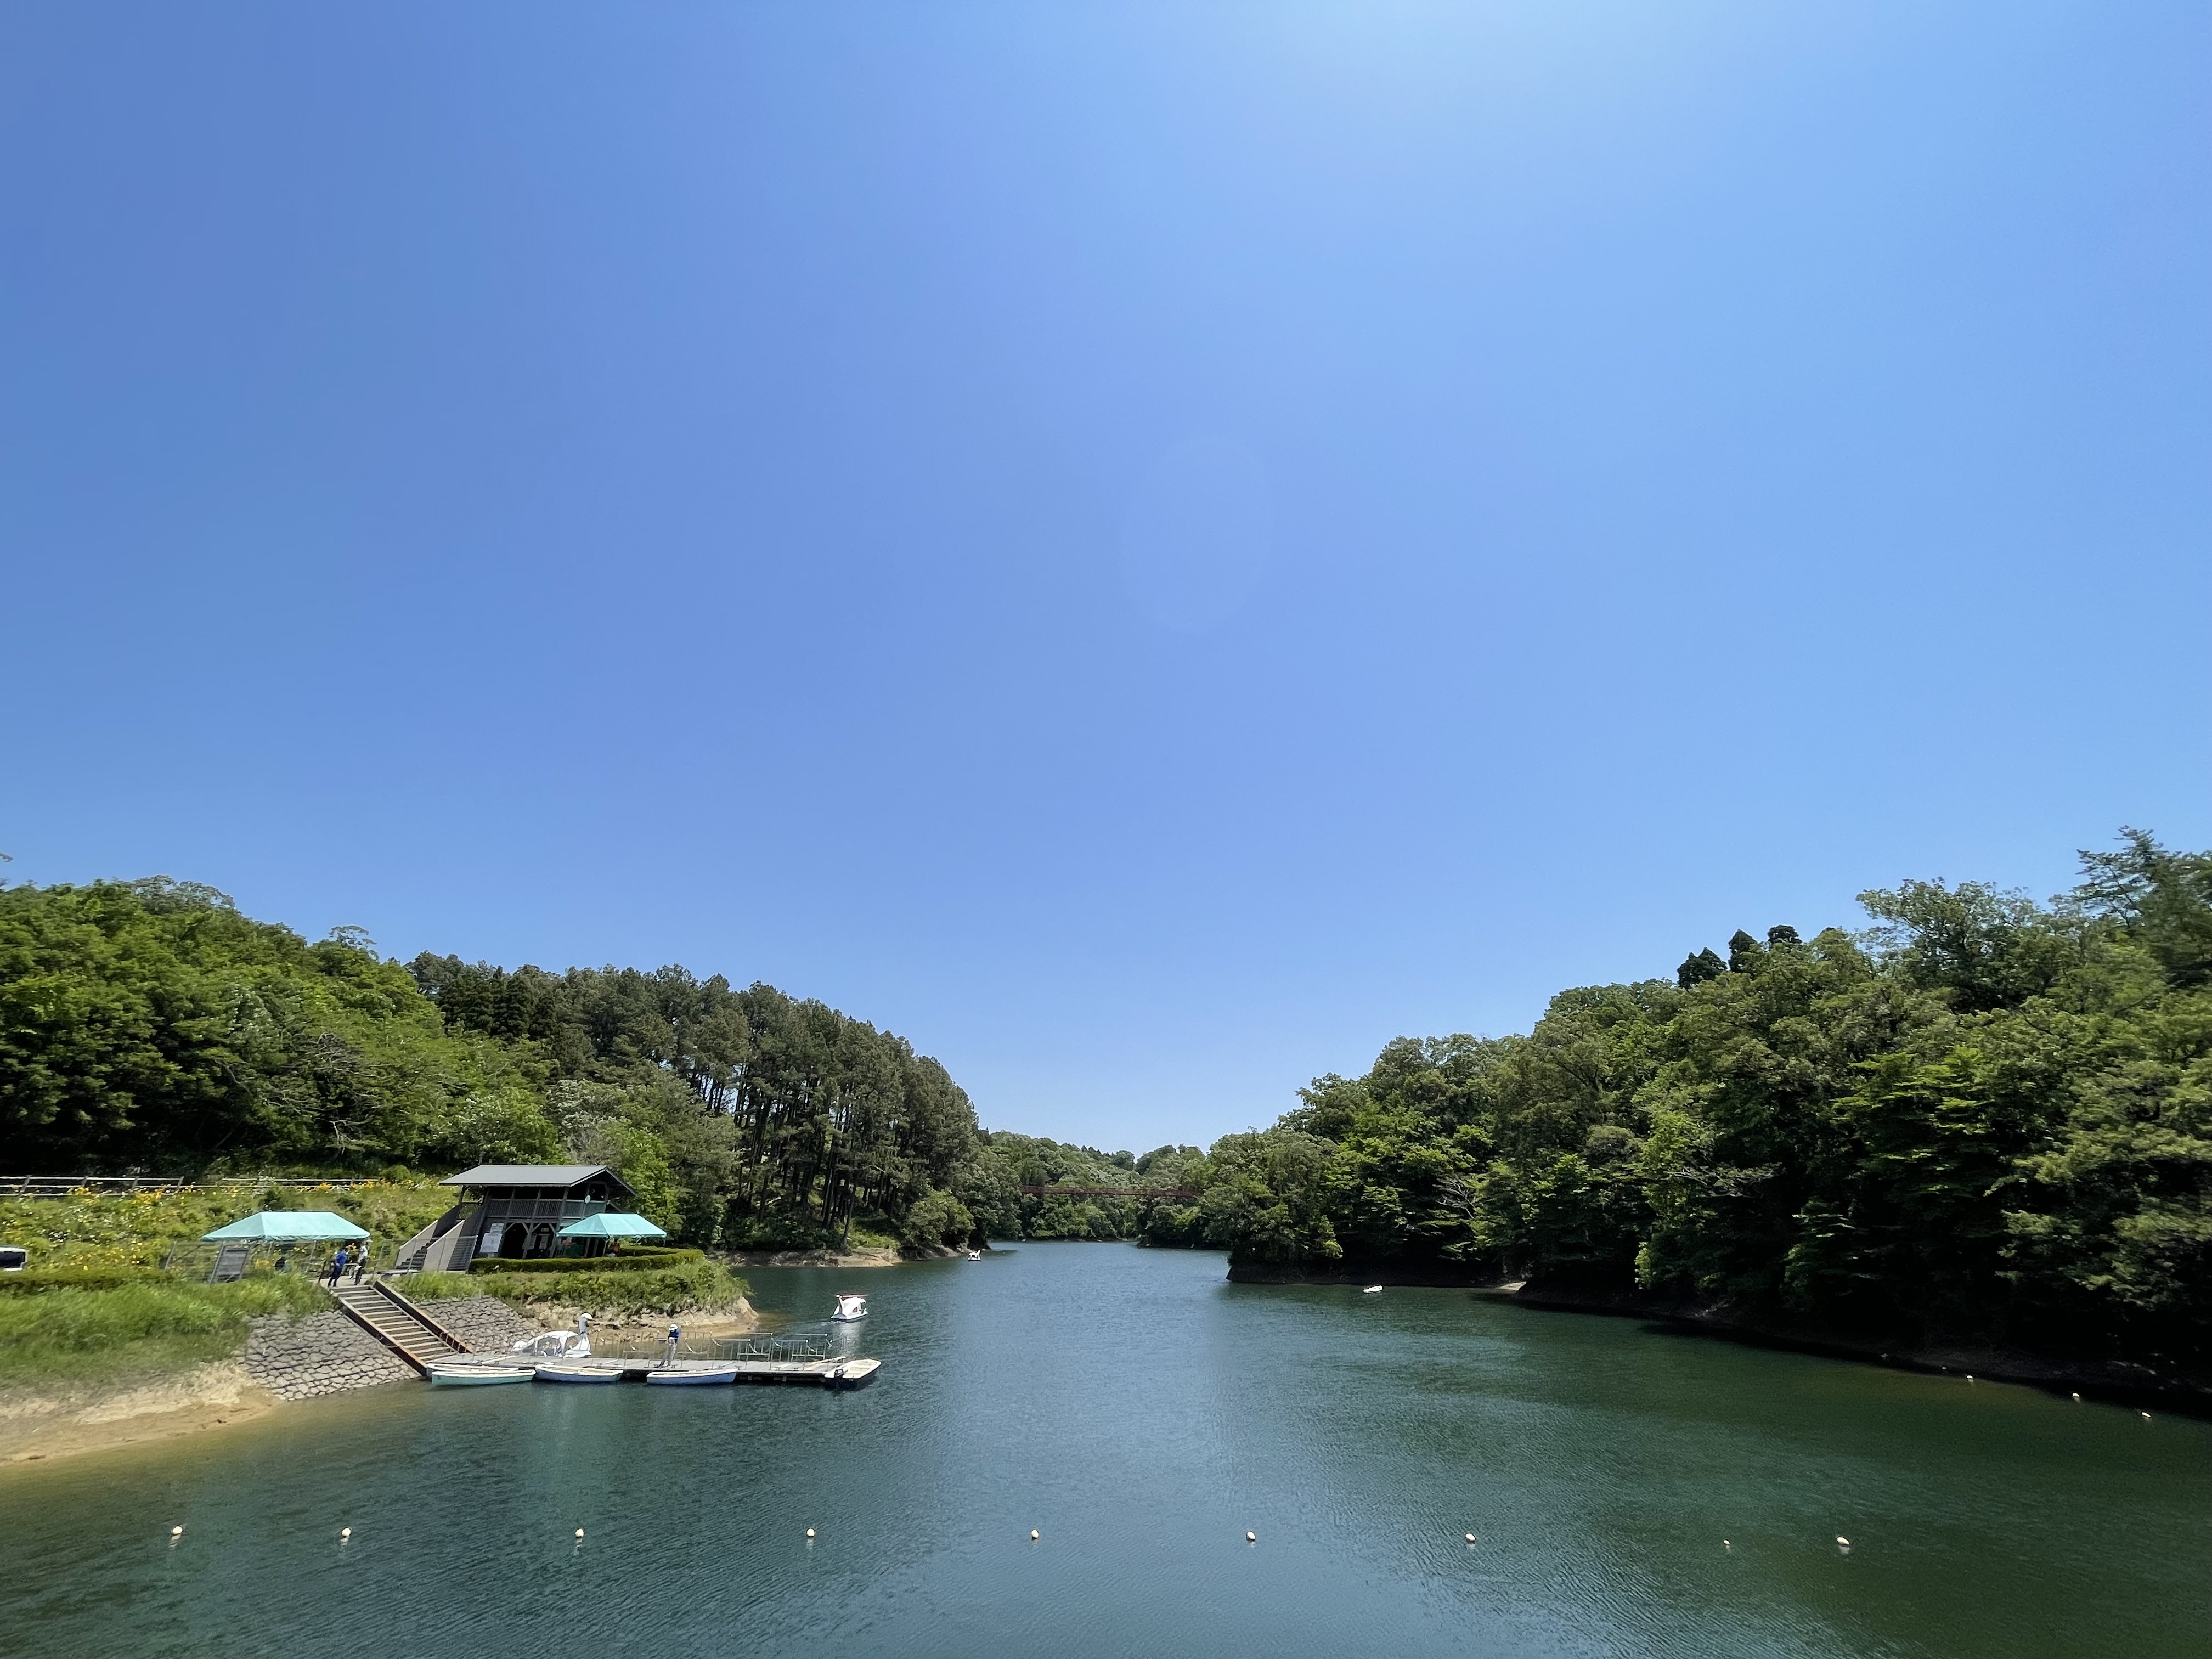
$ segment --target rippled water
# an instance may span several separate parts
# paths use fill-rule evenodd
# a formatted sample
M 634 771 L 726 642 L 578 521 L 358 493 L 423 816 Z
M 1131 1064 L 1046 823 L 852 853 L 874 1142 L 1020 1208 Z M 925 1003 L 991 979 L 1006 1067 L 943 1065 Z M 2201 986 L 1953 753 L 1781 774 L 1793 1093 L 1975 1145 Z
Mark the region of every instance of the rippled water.
M 872 1313 L 857 1340 L 886 1367 L 867 1391 L 394 1388 L 290 1409 L 216 1435 L 0 1475 L 0 1653 L 29 1655 L 428 1656 L 521 1653 L 898 1656 L 1737 1654 L 2199 1655 L 2212 1648 L 2212 1427 L 1998 1385 L 1918 1376 L 1657 1333 L 1627 1320 L 1529 1312 L 1453 1291 L 1230 1286 L 1217 1255 L 1046 1244 L 991 1257 L 864 1273 L 754 1273 L 763 1310 L 818 1317 L 836 1289 L 865 1289 Z

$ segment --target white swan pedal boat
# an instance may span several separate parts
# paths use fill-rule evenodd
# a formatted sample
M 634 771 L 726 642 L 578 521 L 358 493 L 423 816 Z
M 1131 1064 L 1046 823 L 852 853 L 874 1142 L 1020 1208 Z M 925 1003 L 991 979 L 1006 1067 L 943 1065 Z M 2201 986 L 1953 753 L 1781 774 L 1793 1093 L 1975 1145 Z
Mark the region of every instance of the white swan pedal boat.
M 836 1311 L 830 1316 L 834 1322 L 851 1322 L 864 1319 L 867 1313 L 865 1295 L 853 1293 L 846 1293 L 836 1296 Z

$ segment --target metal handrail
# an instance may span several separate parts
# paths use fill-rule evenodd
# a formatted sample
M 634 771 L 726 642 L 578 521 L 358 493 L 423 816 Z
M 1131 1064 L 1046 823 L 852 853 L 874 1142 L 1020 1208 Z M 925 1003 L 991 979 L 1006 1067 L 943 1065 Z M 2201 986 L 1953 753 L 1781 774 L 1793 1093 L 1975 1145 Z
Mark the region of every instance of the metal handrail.
M 714 1358 L 720 1359 L 754 1359 L 803 1362 L 834 1358 L 826 1339 L 805 1336 L 749 1334 L 714 1340 Z

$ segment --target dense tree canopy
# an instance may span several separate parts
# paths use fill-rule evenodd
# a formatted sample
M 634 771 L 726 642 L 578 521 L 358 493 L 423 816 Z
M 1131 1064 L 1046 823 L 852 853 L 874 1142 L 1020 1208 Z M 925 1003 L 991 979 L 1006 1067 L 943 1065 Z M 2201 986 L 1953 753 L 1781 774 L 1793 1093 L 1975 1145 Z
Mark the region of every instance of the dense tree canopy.
M 1197 1242 L 1172 1232 L 1166 1219 L 1181 1200 L 1160 1195 L 1190 1189 L 1205 1158 L 1196 1146 L 1164 1146 L 1139 1156 L 1126 1151 L 1111 1152 L 1006 1132 L 985 1133 L 961 1194 L 981 1229 L 993 1237 L 1012 1239 L 1122 1240 L 1143 1237 L 1155 1243 Z
M 2085 854 L 2082 884 L 2047 907 L 1976 883 L 1913 882 L 1861 896 L 1873 927 L 1804 939 L 1786 925 L 1692 953 L 1672 978 L 1562 992 L 1526 1036 L 1394 1041 L 1362 1078 L 1320 1078 L 1273 1129 L 1222 1140 L 1193 1178 L 1206 1189 L 1199 1205 L 1158 1218 L 1163 1238 L 1207 1237 L 1249 1263 L 1302 1267 L 1399 1264 L 1628 1285 L 1882 1331 L 2062 1342 L 2200 1363 L 2212 1352 L 2212 854 L 2176 853 L 2129 830 L 2116 851 Z
M 123 1170 L 455 1168 L 481 1161 L 580 1160 L 617 1166 L 638 1190 L 643 1211 L 695 1243 L 816 1243 L 842 1237 L 858 1212 L 915 1245 L 967 1237 L 974 1220 L 954 1192 L 980 1185 L 973 1108 L 943 1068 L 896 1036 L 769 987 L 698 980 L 684 969 L 508 970 L 427 954 L 403 968 L 347 930 L 312 945 L 284 927 L 250 921 L 213 889 L 160 880 L 0 890 L 0 1124 L 8 1168 L 69 1173 Z

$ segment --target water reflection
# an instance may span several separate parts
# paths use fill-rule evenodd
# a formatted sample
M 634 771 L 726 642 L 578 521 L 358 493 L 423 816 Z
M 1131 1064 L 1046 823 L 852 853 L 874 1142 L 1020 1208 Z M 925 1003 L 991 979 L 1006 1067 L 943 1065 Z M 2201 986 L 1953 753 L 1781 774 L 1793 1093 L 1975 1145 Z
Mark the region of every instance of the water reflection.
M 1451 1291 L 1229 1286 L 1218 1256 L 1066 1244 L 868 1273 L 777 1270 L 749 1273 L 763 1310 L 886 1364 L 879 1382 L 854 1395 L 778 1389 L 384 1390 L 317 1404 L 162 1449 L 6 1473 L 0 1494 L 12 1571 L 0 1584 L 0 1653 L 472 1654 L 528 1640 L 662 1655 L 774 1652 L 834 1644 L 842 1655 L 1692 1653 L 2166 1654 L 2203 1650 L 2206 1425 L 1962 1383 L 1654 1334 L 1629 1322 L 1526 1312 Z M 825 1324 L 835 1291 L 866 1291 L 866 1322 Z

